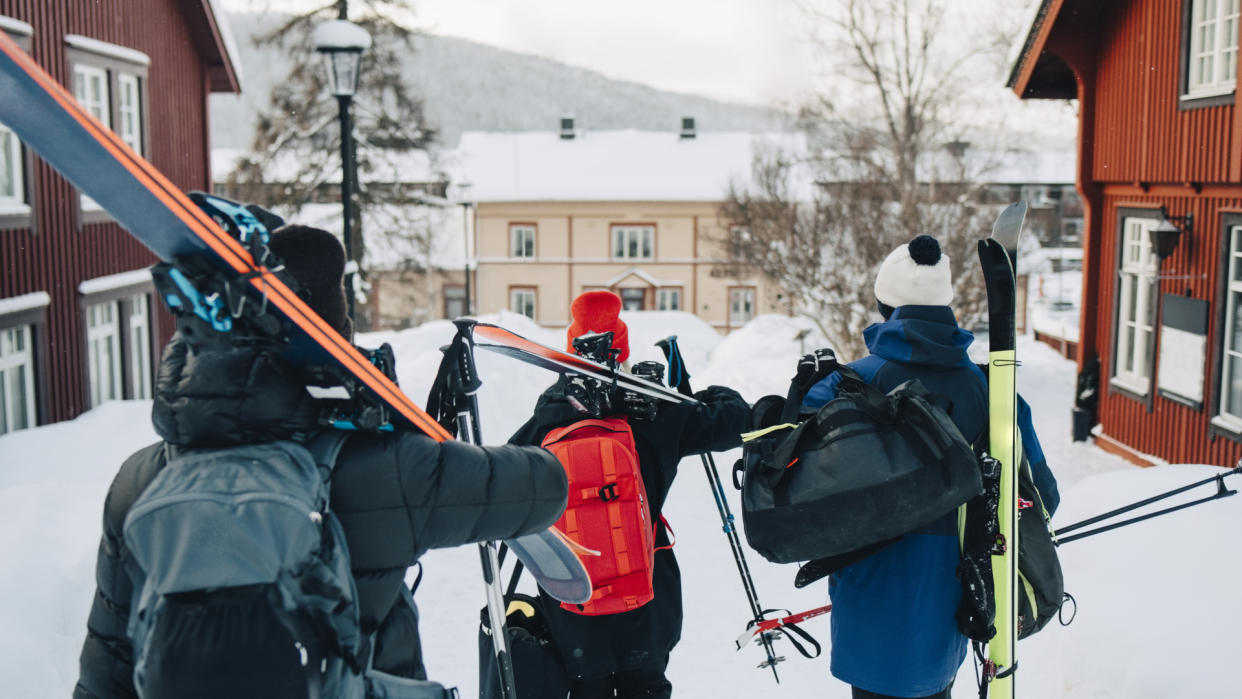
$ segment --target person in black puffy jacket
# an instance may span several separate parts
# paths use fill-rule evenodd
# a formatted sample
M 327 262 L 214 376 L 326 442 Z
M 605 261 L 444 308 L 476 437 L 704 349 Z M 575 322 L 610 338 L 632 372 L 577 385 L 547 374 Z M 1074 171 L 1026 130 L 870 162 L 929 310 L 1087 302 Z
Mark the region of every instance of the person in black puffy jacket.
M 347 438 L 338 457 L 331 485 L 331 503 L 347 538 L 364 634 L 377 632 L 373 660 L 376 670 L 424 680 L 415 608 L 409 603 L 403 575 L 427 550 L 486 540 L 511 538 L 543 530 L 556 521 L 566 505 L 566 473 L 554 457 L 543 449 L 518 446 L 479 447 L 456 441 L 438 443 L 419 432 L 381 433 L 357 432 Z M 163 441 L 139 450 L 123 463 L 106 497 L 96 576 L 97 588 L 88 621 L 75 698 L 134 697 L 133 651 L 126 633 L 133 585 L 126 571 L 131 560 L 120 531 L 129 508 L 165 464 L 165 443 L 184 449 L 227 446 L 283 439 L 317 430 L 319 409 L 289 366 L 270 352 L 248 348 L 194 352 L 180 336 L 174 336 L 161 359 L 152 419 Z M 291 225 L 276 232 L 270 245 L 302 287 L 303 298 L 346 338 L 352 331 L 344 311 L 343 250 L 331 233 Z
M 583 616 L 564 610 L 556 600 L 542 594 L 536 599 L 567 670 L 573 679 L 571 699 L 599 699 L 605 697 L 670 697 L 671 685 L 665 675 L 670 653 L 679 640 L 683 620 L 680 570 L 670 545 L 670 535 L 660 515 L 682 457 L 738 447 L 748 423 L 750 407 L 735 390 L 720 386 L 712 386 L 695 394 L 698 403 L 660 403 L 654 420 L 630 420 L 640 468 L 653 522 L 657 522 L 655 563 L 653 577 L 654 599 L 635 610 L 611 615 Z M 614 348 L 620 351 L 619 362 L 628 356 L 627 328 L 619 318 L 620 300 L 609 291 L 594 291 L 581 294 L 572 305 L 574 321 L 568 332 L 570 340 L 588 332 L 614 332 Z M 566 400 L 564 378 L 540 396 L 533 415 L 510 439 L 510 443 L 538 445 L 551 430 L 586 418 Z

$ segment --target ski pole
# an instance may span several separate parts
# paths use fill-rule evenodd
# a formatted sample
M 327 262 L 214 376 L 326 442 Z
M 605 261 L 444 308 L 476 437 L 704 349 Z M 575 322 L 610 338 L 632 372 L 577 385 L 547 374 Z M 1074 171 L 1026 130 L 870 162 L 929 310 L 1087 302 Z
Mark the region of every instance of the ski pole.
M 1229 489 L 1224 484 L 1225 477 L 1242 473 L 1242 459 L 1237 465 L 1225 472 L 1124 506 L 1058 529 L 1054 534 L 1054 541 L 1058 546 L 1073 541 L 1208 502 L 1234 495 L 1238 491 Z M 1217 490 L 1213 495 L 1132 518 L 1099 527 L 1064 538 L 1062 534 L 1089 526 L 1206 484 L 1216 482 Z
M 456 410 L 455 416 L 459 439 L 476 445 L 481 445 L 477 392 L 481 386 L 474 363 L 472 333 L 473 319 L 454 320 L 458 332 L 446 354 L 446 363 L 450 362 L 449 390 L 453 393 Z M 500 565 L 495 541 L 479 542 L 479 549 L 486 592 L 487 607 L 494 653 L 497 661 L 501 695 L 505 699 L 517 699 L 512 660 L 508 645 L 505 608 L 499 575 Z
M 755 623 L 760 624 L 765 621 L 762 607 L 737 534 L 734 517 L 730 510 L 722 483 L 712 455 L 706 452 L 701 458 L 722 523 L 722 527 L 728 539 L 732 552 Z M 655 343 L 664 353 L 669 369 L 668 383 L 684 395 L 692 395 L 687 372 L 677 342 L 677 337 L 673 335 Z M 764 647 L 767 659 L 760 667 L 771 666 L 775 681 L 780 682 L 775 665 L 785 658 L 776 656 L 768 632 L 759 632 L 759 637 Z

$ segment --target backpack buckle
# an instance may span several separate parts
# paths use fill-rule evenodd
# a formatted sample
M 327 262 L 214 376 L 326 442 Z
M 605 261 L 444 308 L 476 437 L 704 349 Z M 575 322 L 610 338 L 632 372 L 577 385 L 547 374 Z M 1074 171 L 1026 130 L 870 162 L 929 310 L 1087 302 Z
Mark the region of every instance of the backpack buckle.
M 612 482 L 601 487 L 598 492 L 600 500 L 606 503 L 619 499 L 620 496 L 617 491 L 618 482 Z

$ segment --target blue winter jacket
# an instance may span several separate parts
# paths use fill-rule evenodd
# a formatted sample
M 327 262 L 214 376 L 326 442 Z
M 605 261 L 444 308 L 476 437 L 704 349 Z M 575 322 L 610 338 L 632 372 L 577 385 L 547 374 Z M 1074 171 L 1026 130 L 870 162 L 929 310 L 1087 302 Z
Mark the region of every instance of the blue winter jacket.
M 967 639 L 958 632 L 954 616 L 961 595 L 955 569 L 959 559 L 956 511 L 904 537 L 873 555 L 832 575 L 828 586 L 833 605 L 831 620 L 831 673 L 841 681 L 872 692 L 899 697 L 920 697 L 940 692 L 952 683 L 967 652 Z M 985 375 L 966 355 L 974 336 L 958 327 L 948 306 L 903 306 L 896 309 L 889 320 L 867 327 L 863 336 L 871 355 L 849 364 L 864 380 L 886 392 L 908 379 L 918 378 L 929 391 L 952 400 L 951 418 L 967 439 L 972 442 L 987 429 L 987 388 Z M 1019 417 L 1023 443 L 1047 508 L 1054 511 L 1058 500 L 1057 490 L 1031 425 L 1029 407 L 1020 402 Z M 816 409 L 835 397 L 839 377 L 835 373 L 811 388 L 803 404 Z

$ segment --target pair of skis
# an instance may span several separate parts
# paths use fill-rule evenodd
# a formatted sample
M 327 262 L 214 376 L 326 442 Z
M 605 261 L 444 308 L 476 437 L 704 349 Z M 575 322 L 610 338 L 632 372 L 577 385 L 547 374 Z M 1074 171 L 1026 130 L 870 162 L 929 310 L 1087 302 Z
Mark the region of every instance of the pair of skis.
M 73 96 L 4 33 L 0 34 L 0 120 L 27 146 L 109 214 L 165 263 L 156 267 L 155 276 L 160 295 L 182 322 L 197 324 L 222 342 L 244 331 L 279 349 L 282 356 L 307 374 L 310 387 L 348 396 L 333 424 L 339 427 L 381 430 L 418 430 L 440 443 L 452 436 L 399 389 L 391 376 L 328 325 L 288 286 L 279 270 L 268 268 L 267 229 L 255 212 L 219 198 L 201 194 L 195 202 L 83 108 Z M 589 599 L 590 579 L 564 536 L 552 529 L 507 542 L 550 594 L 565 596 L 567 602 Z M 503 629 L 504 619 L 494 544 L 483 544 L 483 576 L 488 586 L 488 605 L 495 629 Z M 505 697 L 515 697 L 506 633 L 493 633 L 499 668 L 508 668 Z
M 1027 208 L 1023 200 L 1005 208 L 997 218 L 990 237 L 978 243 L 978 252 L 987 291 L 989 323 L 989 369 L 988 373 L 989 437 L 988 453 L 1001 463 L 1000 488 L 997 511 L 1001 543 L 992 559 L 997 634 L 988 643 L 980 696 L 990 695 L 996 699 L 1012 699 L 1015 695 L 1015 672 L 1017 668 L 1018 570 L 1018 518 L 1019 514 L 1018 469 L 1021 463 L 1022 447 L 1017 423 L 1016 356 L 1016 317 L 1017 313 L 1016 266 L 1018 243 Z

